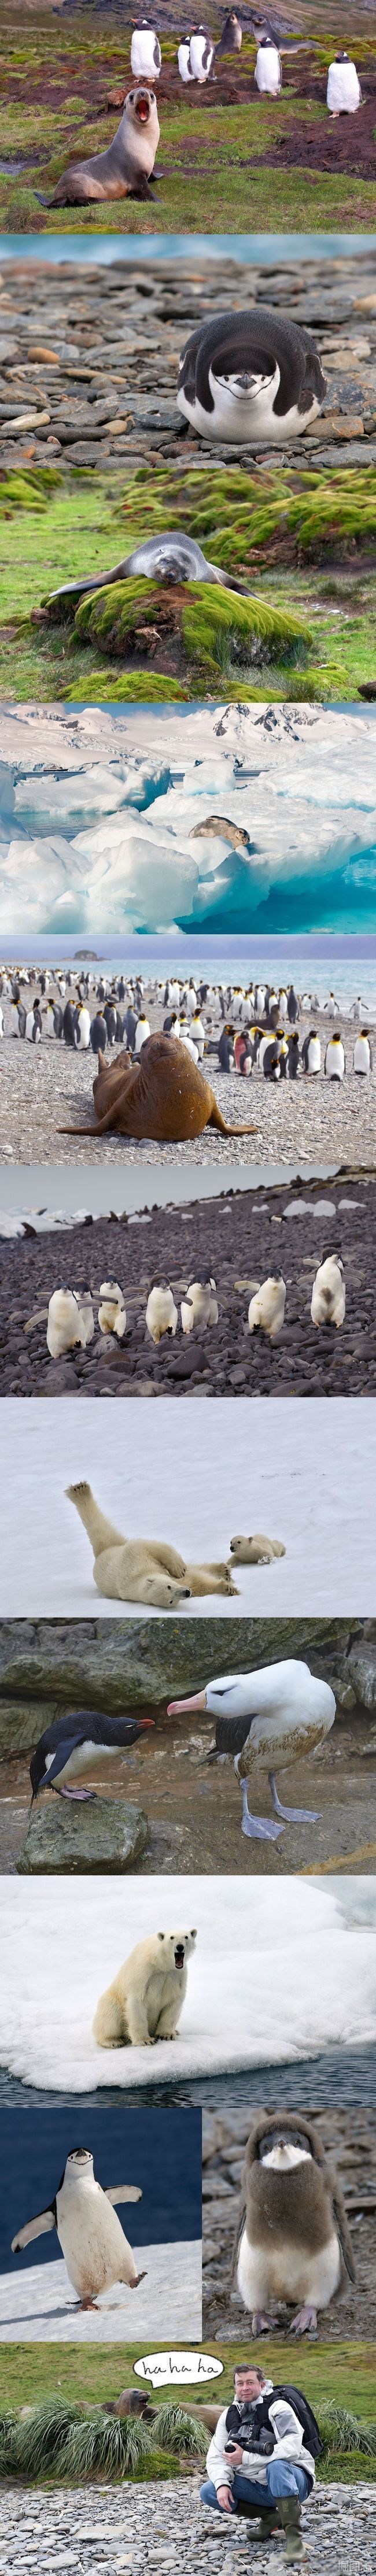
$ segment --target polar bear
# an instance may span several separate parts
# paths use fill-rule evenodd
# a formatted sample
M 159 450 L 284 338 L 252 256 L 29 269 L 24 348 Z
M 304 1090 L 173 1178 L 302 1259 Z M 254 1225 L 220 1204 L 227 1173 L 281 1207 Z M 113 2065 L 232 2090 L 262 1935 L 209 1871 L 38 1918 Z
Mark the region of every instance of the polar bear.
M 188 1960 L 194 1948 L 198 1932 L 194 1929 L 189 1932 L 160 1933 L 149 1935 L 137 1944 L 118 1972 L 112 1983 L 99 2000 L 93 2025 L 93 2034 L 99 2046 L 107 2048 L 126 2045 L 151 2046 L 163 2039 L 173 2040 L 176 2036 L 177 2024 L 186 1992 Z
M 206 1566 L 188 1566 L 175 1549 L 163 1541 L 127 1540 L 113 1527 L 97 1506 L 89 1484 L 84 1480 L 66 1488 L 67 1498 L 72 1501 L 87 1531 L 94 1553 L 93 1575 L 97 1588 L 104 1596 L 129 1601 L 141 1601 L 149 1607 L 175 1612 L 182 1599 L 195 1595 L 204 1596 L 217 1592 L 228 1595 L 237 1591 L 231 1580 L 231 1572 L 226 1563 Z
M 286 1551 L 284 1544 L 278 1541 L 268 1539 L 265 1535 L 257 1533 L 249 1537 L 237 1536 L 230 1540 L 230 1557 L 239 1565 L 248 1565 L 271 1562 L 277 1558 L 285 1555 Z

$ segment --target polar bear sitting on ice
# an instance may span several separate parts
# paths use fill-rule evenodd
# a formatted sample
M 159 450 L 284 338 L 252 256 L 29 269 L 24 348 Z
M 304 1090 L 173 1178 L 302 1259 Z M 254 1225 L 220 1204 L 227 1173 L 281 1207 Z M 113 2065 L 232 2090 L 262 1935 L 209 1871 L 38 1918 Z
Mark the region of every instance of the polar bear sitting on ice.
M 174 2040 L 186 1991 L 188 1960 L 197 1939 L 196 1929 L 186 1933 L 159 1933 L 148 1936 L 137 1944 L 98 2003 L 93 2026 L 93 2033 L 98 2045 L 107 2048 L 126 2045 L 151 2046 L 161 2039 Z

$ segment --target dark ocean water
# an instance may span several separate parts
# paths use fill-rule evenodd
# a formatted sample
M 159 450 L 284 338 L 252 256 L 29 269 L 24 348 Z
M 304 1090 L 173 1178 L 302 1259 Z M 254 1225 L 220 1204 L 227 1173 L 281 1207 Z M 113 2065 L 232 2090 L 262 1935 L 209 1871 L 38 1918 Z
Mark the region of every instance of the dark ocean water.
M 359 2105 L 376 2106 L 376 2045 L 325 2051 L 308 2060 L 296 2061 L 293 2065 L 256 2069 L 234 2075 L 175 2081 L 170 2088 L 156 2084 L 140 2090 L 134 2089 L 129 2097 L 130 2111 L 141 2109 L 148 2113 L 158 2107 L 236 2109 L 248 2104 L 250 2111 L 261 2102 L 268 2107 L 300 2108 L 342 2105 L 351 2108 Z M 4 2107 L 25 2113 L 25 2123 L 37 2109 L 42 2122 L 51 2110 L 67 2111 L 76 2136 L 82 2135 L 82 2120 L 92 2132 L 99 2098 L 101 2109 L 125 2111 L 128 2097 L 121 2088 L 101 2088 L 100 2095 L 76 2095 L 72 2097 L 39 2091 L 10 2076 L 4 2069 L 0 2073 L 0 2110 Z M 172 2144 L 177 2143 L 177 2133 L 172 2130 Z

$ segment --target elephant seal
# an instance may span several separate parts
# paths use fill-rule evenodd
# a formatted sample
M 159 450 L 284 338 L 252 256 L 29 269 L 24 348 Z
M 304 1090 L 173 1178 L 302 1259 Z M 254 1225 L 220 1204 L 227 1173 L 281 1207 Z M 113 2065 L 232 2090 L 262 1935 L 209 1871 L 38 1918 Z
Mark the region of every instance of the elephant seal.
M 149 538 L 136 547 L 130 555 L 102 574 L 65 584 L 50 595 L 51 601 L 70 595 L 80 595 L 120 581 L 142 578 L 163 583 L 177 584 L 201 581 L 244 593 L 242 584 L 205 558 L 198 542 L 177 531 L 169 531 Z
M 69 205 L 116 200 L 131 195 L 141 198 L 151 197 L 149 181 L 153 172 L 160 131 L 154 91 L 142 84 L 128 92 L 122 117 L 111 144 L 107 150 L 77 164 L 72 164 L 62 175 L 51 198 L 42 201 L 49 205 Z
M 106 1134 L 111 1131 L 133 1138 L 165 1142 L 183 1142 L 195 1138 L 209 1125 L 225 1136 L 250 1134 L 258 1131 L 252 1126 L 232 1126 L 225 1121 L 212 1089 L 186 1049 L 179 1041 L 159 1033 L 145 1040 L 138 1063 L 131 1064 L 126 1049 L 113 1062 L 106 1064 L 100 1050 L 98 1057 L 99 1069 L 93 1083 L 96 1127 L 65 1128 L 57 1132 L 80 1135 Z

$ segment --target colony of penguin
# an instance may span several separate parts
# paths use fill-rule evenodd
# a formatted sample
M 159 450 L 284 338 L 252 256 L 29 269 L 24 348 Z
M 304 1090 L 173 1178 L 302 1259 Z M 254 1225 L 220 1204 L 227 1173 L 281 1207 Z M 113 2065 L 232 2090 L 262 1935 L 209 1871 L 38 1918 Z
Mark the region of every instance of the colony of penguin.
M 210 77 L 215 78 L 215 66 L 217 59 L 241 52 L 243 31 L 241 18 L 235 7 L 226 14 L 220 39 L 217 44 L 203 23 L 199 22 L 181 36 L 177 57 L 180 79 L 184 85 L 205 85 Z M 260 97 L 279 98 L 282 86 L 282 65 L 279 47 L 279 31 L 267 18 L 260 22 L 260 33 L 249 21 L 245 22 L 246 32 L 254 35 L 257 50 L 254 81 Z M 362 95 L 355 63 L 341 48 L 329 66 L 326 99 L 328 110 L 333 118 L 356 112 L 362 103 Z M 134 77 L 154 84 L 159 80 L 162 62 L 161 46 L 156 29 L 144 18 L 133 30 L 131 44 L 131 69 Z
M 127 1313 L 123 1291 L 116 1279 L 107 1279 L 96 1289 L 89 1284 L 75 1288 L 66 1283 L 56 1286 L 51 1293 L 47 1308 L 40 1309 L 27 1320 L 27 1333 L 43 1320 L 47 1322 L 46 1338 L 49 1355 L 54 1361 L 79 1348 L 86 1350 L 95 1333 L 95 1307 L 100 1336 L 122 1343 L 126 1333 Z M 146 1333 L 156 1348 L 175 1339 L 178 1332 L 184 1337 L 196 1334 L 201 1342 L 208 1329 L 218 1326 L 219 1310 L 215 1278 L 210 1274 L 187 1283 L 180 1301 L 180 1319 L 173 1286 L 166 1280 L 153 1279 L 144 1312 Z M 333 1251 L 323 1255 L 313 1282 L 310 1311 L 312 1321 L 317 1328 L 329 1325 L 339 1329 L 345 1321 L 346 1295 L 343 1265 L 339 1252 Z M 278 1343 L 284 1325 L 287 1290 L 282 1271 L 276 1271 L 261 1282 L 253 1282 L 248 1311 L 248 1333 L 251 1338 L 258 1330 L 273 1343 Z
M 339 1007 L 333 990 L 321 1004 L 316 992 L 296 993 L 293 983 L 277 988 L 256 979 L 246 986 L 217 984 L 172 975 L 148 985 L 149 1010 L 157 1011 L 163 1034 L 181 1042 L 199 1065 L 214 1055 L 219 1073 L 249 1078 L 256 1072 L 270 1083 L 322 1076 L 328 1081 L 341 1085 L 348 1069 L 363 1081 L 373 1070 L 371 1036 L 361 995 L 356 997 L 346 1013 L 355 1030 L 351 1065 L 348 1061 L 340 1026 L 332 1025 L 324 1048 L 315 1020 L 315 1013 L 337 1023 Z M 10 1001 L 14 1014 L 14 1033 L 33 1045 L 55 1039 L 77 1052 L 103 1053 L 114 1048 L 127 1048 L 130 1061 L 136 1062 L 151 1031 L 142 977 L 95 977 L 88 971 L 75 977 L 69 969 L 38 972 L 23 967 L 11 972 L 5 965 L 0 971 L 0 1037 L 5 1035 L 2 1003 Z M 302 1014 L 310 1016 L 310 1024 L 301 1037 L 298 1022 Z M 32 987 L 38 980 L 38 991 L 32 996 Z

